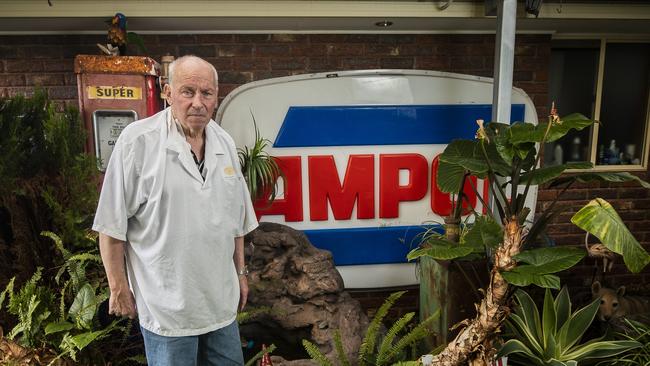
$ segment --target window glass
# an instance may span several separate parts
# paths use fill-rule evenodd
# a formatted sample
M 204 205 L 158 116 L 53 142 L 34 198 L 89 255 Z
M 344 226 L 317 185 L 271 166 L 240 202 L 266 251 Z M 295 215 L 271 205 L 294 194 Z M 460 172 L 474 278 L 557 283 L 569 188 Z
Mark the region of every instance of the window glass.
M 648 107 L 648 87 L 650 79 L 650 43 L 607 43 L 605 57 L 605 66 L 603 78 L 603 88 L 601 104 L 597 154 L 596 161 L 598 165 L 642 164 Z
M 557 41 L 552 46 L 549 76 L 549 101 L 555 101 L 561 117 L 571 113 L 580 113 L 589 118 L 593 118 L 598 68 L 600 41 Z M 556 165 L 571 161 L 589 161 L 591 129 L 586 129 L 582 131 L 572 131 L 560 140 L 546 145 L 544 157 L 545 165 Z

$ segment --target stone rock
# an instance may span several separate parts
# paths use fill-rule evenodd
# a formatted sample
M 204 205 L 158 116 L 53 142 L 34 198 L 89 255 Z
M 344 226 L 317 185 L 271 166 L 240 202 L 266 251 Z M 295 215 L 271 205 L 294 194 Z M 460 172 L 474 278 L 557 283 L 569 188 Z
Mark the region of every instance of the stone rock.
M 270 308 L 270 311 L 263 313 L 241 327 L 242 336 L 255 338 L 265 333 L 276 340 L 271 339 L 278 347 L 272 359 L 274 365 L 313 365 L 312 361 L 303 359 L 289 361 L 276 355 L 282 353 L 282 342 L 286 345 L 293 344 L 302 348 L 302 337 L 318 345 L 322 352 L 332 360 L 336 359 L 333 340 L 336 329 L 340 332 L 344 349 L 350 359 L 356 359 L 357 353 L 368 325 L 368 320 L 359 303 L 344 291 L 343 281 L 333 262 L 331 253 L 315 248 L 303 233 L 284 225 L 260 222 L 260 226 L 246 237 L 246 241 L 254 244 L 246 246 L 246 255 L 250 273 L 248 281 L 250 290 L 247 308 Z

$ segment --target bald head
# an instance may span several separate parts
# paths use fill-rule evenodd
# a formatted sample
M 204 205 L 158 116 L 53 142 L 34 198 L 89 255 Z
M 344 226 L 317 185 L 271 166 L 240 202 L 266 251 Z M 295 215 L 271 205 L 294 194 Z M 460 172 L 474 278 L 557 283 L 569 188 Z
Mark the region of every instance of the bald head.
M 186 55 L 178 58 L 173 61 L 169 66 L 169 71 L 168 84 L 171 86 L 177 75 L 175 74 L 179 66 L 200 66 L 205 65 L 209 67 L 212 71 L 214 75 L 214 83 L 215 89 L 218 85 L 218 74 L 216 68 L 210 63 L 206 61 L 199 57 L 192 55 Z

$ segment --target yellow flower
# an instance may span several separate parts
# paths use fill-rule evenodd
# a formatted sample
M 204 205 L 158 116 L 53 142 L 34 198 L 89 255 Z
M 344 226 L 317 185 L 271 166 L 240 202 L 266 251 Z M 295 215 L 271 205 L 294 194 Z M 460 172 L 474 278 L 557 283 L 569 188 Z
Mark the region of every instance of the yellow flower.
M 475 137 L 476 139 L 485 140 L 489 143 L 490 142 L 484 127 L 484 121 L 483 119 L 479 119 L 476 121 L 479 127 L 479 128 L 476 133 Z
M 561 124 L 562 122 L 555 106 L 555 104 L 553 101 L 550 113 L 549 118 L 550 123 L 555 124 Z

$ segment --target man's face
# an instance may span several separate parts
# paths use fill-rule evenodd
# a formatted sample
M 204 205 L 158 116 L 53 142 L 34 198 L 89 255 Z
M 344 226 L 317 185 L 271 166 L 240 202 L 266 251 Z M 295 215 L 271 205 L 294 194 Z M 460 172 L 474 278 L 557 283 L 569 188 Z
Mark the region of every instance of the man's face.
M 211 118 L 218 102 L 218 91 L 214 73 L 210 66 L 200 60 L 188 60 L 176 66 L 174 70 L 173 81 L 173 86 L 165 85 L 165 94 L 175 116 L 180 122 L 183 127 L 192 131 L 201 131 L 207 124 Z

